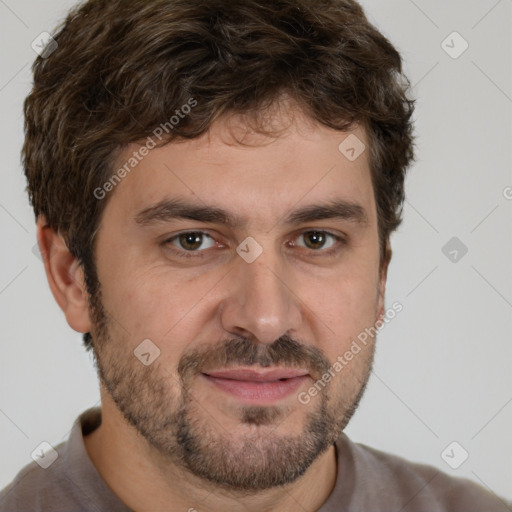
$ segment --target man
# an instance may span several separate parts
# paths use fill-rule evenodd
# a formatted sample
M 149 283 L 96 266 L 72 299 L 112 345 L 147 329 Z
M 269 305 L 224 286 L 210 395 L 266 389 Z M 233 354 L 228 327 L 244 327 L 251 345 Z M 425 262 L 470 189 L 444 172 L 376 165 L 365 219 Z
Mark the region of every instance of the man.
M 76 421 L 68 441 L 26 468 L 0 493 L 0 510 L 217 511 L 507 511 L 506 503 L 476 484 L 351 442 L 343 431 L 362 397 L 371 369 L 378 327 L 394 312 L 384 302 L 391 233 L 399 226 L 405 173 L 413 158 L 412 110 L 398 52 L 367 20 L 360 6 L 353 0 L 242 0 L 230 3 L 213 0 L 91 0 L 74 9 L 34 66 L 34 87 L 25 105 L 24 165 L 49 285 L 71 328 L 84 334 L 84 345 L 95 354 L 103 405 L 84 412 Z

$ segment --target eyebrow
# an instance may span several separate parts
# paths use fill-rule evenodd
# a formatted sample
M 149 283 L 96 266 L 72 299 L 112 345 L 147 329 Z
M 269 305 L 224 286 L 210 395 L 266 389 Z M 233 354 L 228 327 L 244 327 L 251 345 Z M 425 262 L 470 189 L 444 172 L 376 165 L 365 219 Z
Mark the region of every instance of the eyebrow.
M 221 208 L 213 206 L 201 206 L 182 199 L 173 199 L 165 199 L 138 212 L 135 216 L 136 224 L 144 226 L 168 222 L 179 219 L 185 219 L 208 223 L 220 224 L 234 229 L 243 227 L 247 225 L 247 218 L 238 217 Z M 352 222 L 362 225 L 368 225 L 368 216 L 365 210 L 360 204 L 340 199 L 336 199 L 324 203 L 305 206 L 288 213 L 284 218 L 285 224 L 299 224 L 318 220 L 335 219 Z

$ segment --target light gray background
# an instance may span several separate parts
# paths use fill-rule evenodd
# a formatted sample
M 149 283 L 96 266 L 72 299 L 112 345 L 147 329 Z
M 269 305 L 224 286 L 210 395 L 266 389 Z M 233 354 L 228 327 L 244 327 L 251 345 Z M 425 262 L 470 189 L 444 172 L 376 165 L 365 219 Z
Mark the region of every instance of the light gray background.
M 368 16 L 402 52 L 416 102 L 417 162 L 408 173 L 404 223 L 392 240 L 394 252 L 388 280 L 387 306 L 398 300 L 405 308 L 380 334 L 374 371 L 366 394 L 347 431 L 354 440 L 415 460 L 428 463 L 454 475 L 469 477 L 505 497 L 512 498 L 512 313 L 512 199 L 512 156 L 512 56 L 511 45 L 512 0 L 364 0 Z M 82 347 L 80 335 L 70 329 L 49 290 L 41 261 L 31 252 L 36 240 L 33 214 L 27 200 L 19 153 L 22 143 L 22 101 L 30 89 L 30 66 L 35 56 L 30 43 L 43 31 L 51 31 L 73 1 L 0 0 L 1 47 L 0 90 L 2 155 L 0 201 L 1 262 L 0 269 L 1 359 L 0 415 L 1 449 L 0 488 L 9 482 L 43 440 L 55 446 L 66 438 L 77 414 L 98 402 L 99 392 L 91 360 Z M 455 471 L 440 457 L 444 449 L 455 440 L 469 453 L 469 458 Z M 455 30 L 469 43 L 469 47 L 457 60 L 449 56 L 440 44 Z M 468 247 L 468 253 L 456 262 L 449 261 L 441 249 L 454 235 Z M 446 41 L 457 52 L 461 41 Z

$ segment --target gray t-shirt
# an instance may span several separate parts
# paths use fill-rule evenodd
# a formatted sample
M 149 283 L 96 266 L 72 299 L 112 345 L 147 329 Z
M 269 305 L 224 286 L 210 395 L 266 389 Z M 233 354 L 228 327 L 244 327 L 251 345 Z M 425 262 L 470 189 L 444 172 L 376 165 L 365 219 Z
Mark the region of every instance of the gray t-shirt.
M 335 489 L 318 512 L 503 512 L 512 511 L 512 505 L 477 484 L 465 479 L 451 477 L 433 467 L 409 462 L 403 459 L 351 441 L 342 433 L 336 444 L 338 459 L 338 473 Z M 132 512 L 113 492 L 102 479 L 89 458 L 83 440 L 83 435 L 93 431 L 101 422 L 101 408 L 90 408 L 76 419 L 68 440 L 55 447 L 59 457 L 45 470 L 35 462 L 30 463 L 19 472 L 12 483 L 0 492 L 0 512 Z

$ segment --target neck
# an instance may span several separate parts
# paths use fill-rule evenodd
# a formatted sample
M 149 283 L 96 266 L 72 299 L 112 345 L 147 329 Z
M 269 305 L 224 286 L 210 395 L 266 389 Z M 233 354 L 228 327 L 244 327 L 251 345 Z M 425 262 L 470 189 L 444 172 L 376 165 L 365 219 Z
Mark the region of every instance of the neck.
M 208 510 L 212 512 L 228 512 L 239 510 L 241 506 L 249 512 L 274 511 L 286 512 L 299 509 L 313 512 L 319 509 L 331 493 L 336 483 L 337 471 L 336 449 L 334 445 L 316 459 L 303 476 L 291 484 L 254 493 L 225 491 L 199 478 L 156 453 L 135 429 L 126 422 L 113 403 L 110 403 L 107 397 L 102 397 L 102 423 L 95 431 L 84 437 L 85 446 L 92 462 L 103 479 L 121 501 L 133 510 L 140 512 L 168 509 L 170 503 L 177 510 Z

